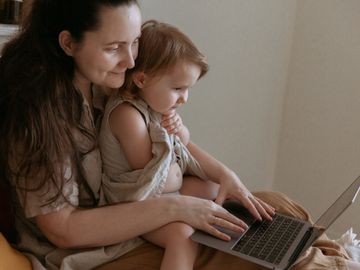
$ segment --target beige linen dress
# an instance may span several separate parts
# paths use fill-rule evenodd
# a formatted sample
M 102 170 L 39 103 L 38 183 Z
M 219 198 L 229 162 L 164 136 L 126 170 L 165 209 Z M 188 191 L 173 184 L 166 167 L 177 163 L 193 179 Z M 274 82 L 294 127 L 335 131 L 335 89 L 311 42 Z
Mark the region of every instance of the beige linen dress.
M 77 270 L 92 269 L 97 266 L 113 260 L 143 243 L 141 239 L 137 238 L 126 242 L 104 247 L 84 249 L 63 250 L 56 247 L 49 242 L 36 225 L 34 216 L 55 212 L 71 204 L 82 208 L 93 207 L 97 205 L 101 195 L 102 163 L 99 148 L 96 148 L 86 154 L 83 158 L 82 164 L 86 173 L 85 177 L 89 187 L 87 191 L 83 188 L 80 189 L 71 168 L 68 164 L 63 164 L 59 169 L 63 168 L 66 183 L 62 188 L 63 196 L 50 204 L 44 206 L 44 202 L 57 193 L 57 187 L 51 185 L 48 190 L 44 188 L 35 192 L 27 192 L 26 195 L 21 190 L 16 188 L 19 204 L 16 211 L 16 225 L 19 235 L 19 242 L 15 247 L 29 257 L 35 270 L 43 270 L 47 269 L 52 270 Z M 85 126 L 94 132 L 97 137 L 96 123 L 88 103 L 84 97 L 83 107 L 84 113 L 82 121 Z M 105 101 L 105 97 L 100 89 L 93 88 L 93 103 L 95 108 L 102 110 Z M 92 144 L 87 137 L 77 133 L 76 139 L 78 144 L 85 150 L 92 148 Z

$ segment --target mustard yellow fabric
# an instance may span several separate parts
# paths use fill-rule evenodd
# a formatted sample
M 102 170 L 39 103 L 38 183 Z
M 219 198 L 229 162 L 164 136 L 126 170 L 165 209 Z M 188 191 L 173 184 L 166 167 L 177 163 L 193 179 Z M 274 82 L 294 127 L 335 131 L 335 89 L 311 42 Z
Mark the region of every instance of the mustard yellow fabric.
M 3 235 L 0 232 L 0 270 L 8 270 L 12 269 L 21 270 L 32 270 L 32 267 L 30 262 L 25 255 L 16 250 L 11 247 Z

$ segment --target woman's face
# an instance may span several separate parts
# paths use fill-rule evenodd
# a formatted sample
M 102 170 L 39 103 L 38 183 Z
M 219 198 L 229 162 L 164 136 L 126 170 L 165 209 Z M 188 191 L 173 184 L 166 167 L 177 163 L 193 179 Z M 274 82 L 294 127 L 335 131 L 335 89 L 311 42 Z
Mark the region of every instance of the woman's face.
M 138 6 L 134 4 L 130 6 L 120 6 L 115 8 L 103 7 L 99 12 L 99 20 L 100 24 L 97 30 L 85 32 L 82 41 L 76 45 L 72 56 L 75 62 L 75 68 L 74 83 L 80 89 L 86 89 L 93 83 L 102 86 L 113 88 L 119 88 L 124 82 L 125 71 L 134 67 L 134 61 L 137 56 L 138 50 L 138 42 L 141 32 L 141 14 Z

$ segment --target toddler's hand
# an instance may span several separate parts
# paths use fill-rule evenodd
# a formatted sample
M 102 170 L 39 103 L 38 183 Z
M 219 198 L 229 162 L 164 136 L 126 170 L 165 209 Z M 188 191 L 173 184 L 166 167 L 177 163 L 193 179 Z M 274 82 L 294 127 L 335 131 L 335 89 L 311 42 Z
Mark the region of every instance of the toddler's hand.
M 169 112 L 163 115 L 161 125 L 166 129 L 169 134 L 174 134 L 178 136 L 184 145 L 187 145 L 190 139 L 190 134 L 186 126 L 184 126 L 181 118 L 179 114 L 174 110 L 170 110 Z

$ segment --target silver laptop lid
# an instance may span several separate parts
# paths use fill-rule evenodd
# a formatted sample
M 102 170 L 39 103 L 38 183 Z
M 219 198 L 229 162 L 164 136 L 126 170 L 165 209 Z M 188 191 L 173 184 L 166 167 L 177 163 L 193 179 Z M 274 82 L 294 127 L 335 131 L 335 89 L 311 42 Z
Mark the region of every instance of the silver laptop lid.
M 329 228 L 332 223 L 354 202 L 359 192 L 360 188 L 360 175 L 338 198 L 321 216 L 312 227 L 311 235 L 302 249 L 298 256 L 302 254 L 307 248 L 311 246 L 313 242 L 321 236 L 325 230 Z
M 360 175 L 341 195 L 326 211 L 316 222 L 314 225 L 315 228 L 319 228 L 326 230 L 344 211 L 355 201 L 356 197 L 359 192 L 360 188 Z

